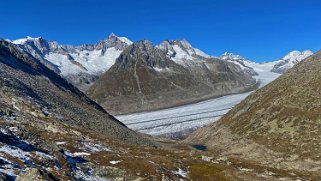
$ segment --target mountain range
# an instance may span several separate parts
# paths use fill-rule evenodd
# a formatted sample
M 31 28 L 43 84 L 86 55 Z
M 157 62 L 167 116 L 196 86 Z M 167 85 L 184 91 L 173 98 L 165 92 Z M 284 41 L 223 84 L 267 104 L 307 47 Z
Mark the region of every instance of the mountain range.
M 69 45 L 61 45 L 54 41 L 48 41 L 40 37 L 36 38 L 28 37 L 19 39 L 12 41 L 8 40 L 22 49 L 31 54 L 64 77 L 76 86 L 82 90 L 85 90 L 114 64 L 121 53 L 133 42 L 125 37 L 119 37 L 112 33 L 106 38 L 97 42 L 96 44 L 85 44 L 77 46 Z M 155 46 L 162 50 L 173 60 L 177 63 L 186 66 L 199 63 L 195 57 L 211 58 L 216 58 L 234 63 L 240 66 L 253 76 L 257 74 L 248 63 L 254 62 L 239 55 L 236 55 L 232 53 L 225 53 L 219 57 L 208 55 L 197 48 L 193 48 L 191 44 L 185 39 L 181 40 L 167 40 L 162 42 L 158 45 Z M 311 55 L 311 51 L 308 50 L 303 52 L 297 51 L 293 51 L 289 53 L 282 58 L 273 62 L 276 66 L 270 71 L 278 73 L 283 73 L 305 58 Z
M 145 111 L 175 106 L 198 101 L 219 96 L 253 90 L 260 83 L 254 79 L 258 74 L 254 69 L 257 64 L 240 56 L 230 53 L 226 53 L 221 56 L 217 57 L 209 55 L 194 47 L 186 40 L 166 40 L 155 46 L 147 40 L 134 43 L 124 37 L 119 37 L 111 33 L 108 37 L 92 45 L 88 44 L 78 46 L 64 45 L 59 45 L 57 42 L 47 41 L 42 38 L 34 38 L 28 37 L 12 41 L 12 43 L 16 44 L 20 49 L 29 53 L 41 61 L 45 65 L 59 74 L 75 86 L 84 92 L 112 113 L 117 114 L 123 114 L 131 112 Z M 295 51 L 290 53 L 280 60 L 273 62 L 274 66 L 271 72 L 283 73 L 304 58 L 312 54 L 310 51 L 301 52 Z M 135 63 L 138 58 L 142 61 Z M 127 100 L 127 104 L 122 103 Z
M 111 34 L 105 39 L 99 41 L 95 44 L 86 44 L 78 46 L 64 45 L 59 45 L 57 42 L 44 40 L 42 37 L 34 38 L 28 37 L 12 41 L 16 45 L 23 50 L 31 54 L 38 59 L 42 60 L 43 64 L 50 65 L 50 67 L 80 89 L 85 90 L 96 80 L 114 64 L 116 59 L 126 47 L 133 43 L 126 38 Z

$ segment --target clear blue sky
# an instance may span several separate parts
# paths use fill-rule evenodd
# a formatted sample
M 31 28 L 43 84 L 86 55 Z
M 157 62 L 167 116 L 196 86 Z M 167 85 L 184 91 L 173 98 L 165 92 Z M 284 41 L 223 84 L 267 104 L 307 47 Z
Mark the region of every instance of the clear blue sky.
M 1 1 L 0 38 L 16 39 L 27 36 L 41 36 L 49 40 L 54 40 L 62 44 L 73 44 L 94 43 L 101 39 L 106 37 L 112 32 L 120 36 L 125 36 L 134 41 L 148 39 L 156 44 L 166 39 L 186 38 L 192 45 L 212 55 L 220 55 L 226 51 L 239 54 L 255 61 L 265 61 L 274 60 L 281 57 L 288 52 L 295 49 L 302 50 L 309 49 L 316 51 L 321 48 L 321 0 L 157 0 L 115 0 L 111 1 L 105 0 L 10 0 Z

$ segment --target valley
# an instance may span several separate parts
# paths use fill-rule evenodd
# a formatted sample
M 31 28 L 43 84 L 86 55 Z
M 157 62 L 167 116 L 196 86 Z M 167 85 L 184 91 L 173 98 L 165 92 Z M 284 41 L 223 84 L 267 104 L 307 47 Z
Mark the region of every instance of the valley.
M 246 98 L 251 92 L 229 95 L 200 102 L 172 108 L 148 112 L 144 112 L 117 116 L 117 118 L 130 128 L 139 132 L 155 136 L 176 139 L 182 139 L 188 136 L 193 131 L 200 127 L 205 126 L 219 119 L 236 105 Z M 259 87 L 263 87 L 281 75 L 270 71 L 276 63 L 273 62 L 260 64 L 251 62 L 246 62 L 247 66 L 252 67 L 257 74 L 258 75 L 254 76 L 259 83 Z
M 321 0 L 285 0 L 253 1 L 247 0 L 204 0 L 200 1 L 184 0 L 120 0 L 55 0 L 51 1 L 35 0 L 1 1 L 0 42 L 0 181 L 321 181 L 321 23 Z
M 262 180 L 307 180 L 320 177 L 316 174 L 310 175 L 300 169 L 277 168 L 273 165 L 259 164 L 246 157 L 231 155 L 224 155 L 222 151 L 204 141 L 202 130 L 210 129 L 212 125 L 218 123 L 255 94 L 287 74 L 283 75 L 272 70 L 280 69 L 285 72 L 310 55 L 309 51 L 301 52 L 297 51 L 291 52 L 283 58 L 273 62 L 257 63 L 231 53 L 225 53 L 218 57 L 208 55 L 198 49 L 194 48 L 185 40 L 167 40 L 156 46 L 146 40 L 133 43 L 126 38 L 112 35 L 94 45 L 68 46 L 46 41 L 41 38 L 27 38 L 14 41 L 0 40 L 0 176 L 2 180 L 80 180 L 197 180 Z M 226 135 L 221 141 L 228 139 L 230 135 Z

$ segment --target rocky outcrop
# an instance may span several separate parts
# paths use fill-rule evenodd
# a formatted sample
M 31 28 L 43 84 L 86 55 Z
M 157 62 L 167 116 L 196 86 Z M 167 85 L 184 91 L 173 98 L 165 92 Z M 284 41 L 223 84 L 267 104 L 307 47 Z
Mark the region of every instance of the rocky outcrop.
M 48 180 L 46 181 L 53 180 L 51 181 L 58 180 L 51 175 L 46 173 L 45 173 L 42 171 L 35 168 L 26 168 L 24 172 L 20 173 L 16 179 L 16 181 L 43 181 Z

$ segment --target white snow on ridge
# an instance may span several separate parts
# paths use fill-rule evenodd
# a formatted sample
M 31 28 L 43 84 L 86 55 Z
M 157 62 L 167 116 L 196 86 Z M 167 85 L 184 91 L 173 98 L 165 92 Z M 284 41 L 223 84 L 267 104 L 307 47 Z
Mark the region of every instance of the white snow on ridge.
M 28 41 L 34 41 L 39 39 L 42 37 L 37 37 L 35 38 L 28 36 L 25 38 L 23 38 L 12 41 L 13 44 L 21 45 L 27 42 Z
M 82 45 L 78 46 L 64 45 L 60 45 L 56 42 L 48 41 L 45 40 L 40 37 L 36 38 L 28 37 L 16 40 L 12 42 L 17 45 L 24 50 L 30 53 L 34 56 L 43 58 L 47 60 L 57 66 L 63 76 L 66 76 L 70 74 L 75 74 L 83 72 L 89 74 L 94 75 L 98 75 L 104 73 L 114 64 L 116 60 L 122 52 L 125 47 L 130 45 L 134 43 L 125 37 L 118 37 L 112 33 L 109 37 L 101 41 L 94 45 Z
M 211 56 L 196 48 L 194 48 L 195 54 L 206 58 L 210 58 L 214 56 Z
M 118 37 L 120 40 L 129 45 L 133 43 L 133 42 L 128 39 L 129 38 L 123 37 Z

